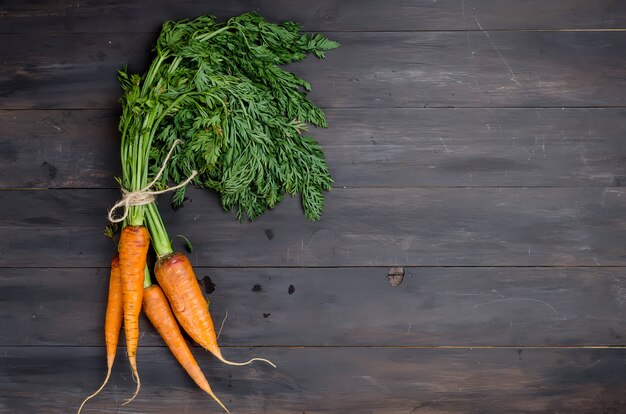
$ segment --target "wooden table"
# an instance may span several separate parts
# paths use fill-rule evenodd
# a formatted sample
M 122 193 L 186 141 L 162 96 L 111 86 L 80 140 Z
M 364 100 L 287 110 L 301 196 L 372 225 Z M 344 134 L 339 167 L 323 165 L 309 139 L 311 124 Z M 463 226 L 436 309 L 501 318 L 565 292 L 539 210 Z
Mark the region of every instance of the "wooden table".
M 222 212 L 215 194 L 191 189 L 183 209 L 173 212 L 164 197 L 159 204 L 172 235 L 183 234 L 196 246 L 189 256 L 210 296 L 216 321 L 228 316 L 220 339 L 227 357 L 266 356 L 279 366 L 224 367 L 196 347 L 196 355 L 215 390 L 235 413 L 626 413 L 626 192 L 620 188 L 626 180 L 626 3 L 618 1 L 477 0 L 251 1 L 139 1 L 5 1 L 0 7 L 0 325 L 0 413 L 72 413 L 103 378 L 105 366 L 102 332 L 109 261 L 115 246 L 102 235 L 107 209 L 119 195 L 113 176 L 119 173 L 117 124 L 119 112 L 116 70 L 128 63 L 133 70 L 143 71 L 161 22 L 212 13 L 222 18 L 257 9 L 270 21 L 297 20 L 308 31 L 322 31 L 343 45 L 324 61 L 312 59 L 291 68 L 313 84 L 312 99 L 325 108 L 331 128 L 312 131 L 325 149 L 336 182 L 321 222 L 306 222 L 296 199 L 290 199 L 253 223 L 238 224 L 233 215 Z M 144 388 L 131 406 L 119 407 L 134 389 L 122 347 L 109 387 L 86 407 L 85 413 L 219 413 L 218 407 L 190 381 L 150 326 L 142 320 L 139 362 Z M 174 239 L 175 248 L 184 249 L 183 239 Z

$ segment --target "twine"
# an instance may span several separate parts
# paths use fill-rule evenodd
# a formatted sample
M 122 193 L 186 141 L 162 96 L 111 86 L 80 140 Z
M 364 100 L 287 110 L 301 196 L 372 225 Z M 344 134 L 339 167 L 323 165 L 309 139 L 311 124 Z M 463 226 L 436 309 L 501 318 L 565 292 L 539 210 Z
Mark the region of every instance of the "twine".
M 178 138 L 172 145 L 160 169 L 154 179 L 143 188 L 136 191 L 129 191 L 124 188 L 121 189 L 122 193 L 122 198 L 112 206 L 108 213 L 108 218 L 111 223 L 117 223 L 121 222 L 127 218 L 130 206 L 147 205 L 155 201 L 155 196 L 161 194 L 179 189 L 185 186 L 197 175 L 197 171 L 193 170 L 190 176 L 184 181 L 175 186 L 169 187 L 163 190 L 157 191 L 151 190 L 161 176 L 164 171 L 176 145 L 181 142 Z M 114 216 L 115 211 L 120 208 L 123 208 L 124 214 L 118 217 Z

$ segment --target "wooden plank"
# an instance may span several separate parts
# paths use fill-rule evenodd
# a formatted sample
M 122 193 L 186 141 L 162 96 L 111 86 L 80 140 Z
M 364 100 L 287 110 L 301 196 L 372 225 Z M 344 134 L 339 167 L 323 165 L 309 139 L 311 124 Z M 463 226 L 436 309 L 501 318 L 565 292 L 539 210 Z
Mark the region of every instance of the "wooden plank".
M 324 0 L 313 2 L 298 2 L 278 0 L 222 2 L 214 0 L 169 2 L 165 0 L 147 1 L 132 1 L 110 0 L 105 3 L 93 0 L 82 0 L 78 2 L 56 1 L 22 1 L 4 2 L 0 20 L 3 33 L 62 32 L 127 32 L 154 31 L 166 20 L 175 20 L 195 17 L 202 14 L 212 14 L 221 19 L 249 11 L 257 11 L 271 21 L 296 20 L 307 30 L 345 31 L 384 30 L 461 30 L 473 27 L 477 18 L 486 29 L 577 29 L 626 28 L 626 8 L 622 2 L 605 0 L 591 2 L 583 0 L 571 0 L 567 2 L 532 0 L 522 2 L 511 0 L 468 0 L 461 2 L 453 0 L 441 0 L 433 2 L 409 2 L 401 0 L 389 0 L 383 4 L 375 0 L 362 0 L 357 2 L 346 0 Z
M 121 168 L 119 158 L 119 135 L 117 127 L 120 115 L 115 111 L 88 111 L 78 110 L 74 111 L 0 111 L 0 127 L 5 133 L 0 139 L 0 187 L 9 188 L 90 187 L 116 187 L 114 176 L 120 174 Z
M 312 100 L 325 107 L 512 107 L 615 106 L 626 105 L 626 97 L 622 92 L 626 86 L 626 68 L 622 52 L 626 47 L 626 36 L 619 32 L 477 32 L 380 33 L 335 33 L 330 37 L 342 43 L 342 48 L 330 53 L 325 61 L 311 59 L 293 66 L 294 71 L 313 83 Z M 6 59 L 0 73 L 1 109 L 51 108 L 118 108 L 119 93 L 115 71 L 127 63 L 132 70 L 144 71 L 154 34 L 121 35 L 109 34 L 57 35 L 3 34 L 0 52 Z
M 250 266 L 495 266 L 624 266 L 626 257 L 621 243 L 626 235 L 624 190 L 609 188 L 354 188 L 336 189 L 328 194 L 326 210 L 320 222 L 308 222 L 303 216 L 297 199 L 291 198 L 253 223 L 238 223 L 233 215 L 223 214 L 215 194 L 201 190 L 188 191 L 189 200 L 176 215 L 163 198 L 161 211 L 171 235 L 184 234 L 194 243 L 193 264 L 201 266 L 245 267 Z M 0 191 L 0 230 L 9 237 L 0 238 L 0 266 L 89 267 L 107 266 L 113 244 L 102 236 L 107 207 L 112 205 L 119 192 L 111 190 L 45 190 L 41 191 Z
M 626 149 L 622 126 L 626 121 L 626 110 L 617 108 L 596 109 L 358 109 L 331 109 L 327 111 L 330 128 L 310 131 L 324 147 L 336 186 L 619 186 L 626 182 L 626 164 L 623 160 Z M 50 111 L 0 111 L 0 129 L 7 132 L 0 138 L 0 188 L 82 188 L 87 187 L 112 188 L 117 185 L 113 178 L 120 172 L 117 133 L 118 112 L 108 110 Z
M 626 153 L 626 142 L 621 138 L 626 112 L 620 109 L 446 109 L 390 109 L 328 110 L 330 129 L 313 131 L 324 147 L 337 186 L 528 186 L 602 186 L 619 185 L 626 180 L 626 165 L 623 161 Z
M 197 268 L 196 273 L 202 287 L 215 285 L 215 291 L 208 295 L 216 325 L 228 314 L 220 339 L 222 345 L 233 346 L 550 346 L 619 345 L 625 344 L 626 321 L 621 317 L 625 312 L 626 268 L 405 268 L 404 280 L 396 288 L 390 285 L 387 276 L 389 268 L 298 269 L 258 268 L 245 269 Z M 0 346 L 98 346 L 102 344 L 102 330 L 108 283 L 108 268 L 92 269 L 0 269 L 0 315 L 4 328 L 0 333 Z M 142 346 L 159 346 L 163 342 L 142 317 L 141 342 Z
M 228 350 L 241 360 L 251 355 L 263 355 L 277 362 L 277 370 L 260 364 L 247 367 L 228 367 L 202 356 L 199 361 L 214 390 L 235 413 L 382 413 L 386 414 L 415 413 L 455 414 L 477 412 L 489 414 L 565 412 L 572 413 L 623 412 L 626 408 L 624 371 L 626 367 L 625 349 L 483 349 L 307 348 L 263 348 L 250 350 Z M 3 392 L 0 396 L 0 407 L 9 412 L 54 414 L 72 412 L 84 397 L 100 384 L 105 369 L 103 348 L 36 347 L 32 348 L 1 348 L 0 382 Z M 136 400 L 121 409 L 120 404 L 129 397 L 134 385 L 121 354 L 109 385 L 101 395 L 90 402 L 85 413 L 105 413 L 115 409 L 128 413 L 180 412 L 195 413 L 217 412 L 217 406 L 195 386 L 164 348 L 141 348 L 138 354 L 142 388 Z

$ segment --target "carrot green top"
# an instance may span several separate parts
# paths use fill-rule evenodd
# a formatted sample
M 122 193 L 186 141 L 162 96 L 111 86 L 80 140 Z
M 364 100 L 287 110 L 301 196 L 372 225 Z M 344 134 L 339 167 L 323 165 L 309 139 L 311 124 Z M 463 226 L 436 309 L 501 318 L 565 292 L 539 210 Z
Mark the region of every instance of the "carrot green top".
M 219 191 L 225 210 L 236 208 L 238 217 L 254 219 L 281 200 L 285 192 L 294 195 L 301 193 L 304 211 L 308 219 L 319 219 L 323 206 L 323 191 L 329 189 L 332 181 L 322 152 L 315 140 L 305 134 L 307 124 L 326 127 L 325 114 L 306 97 L 311 84 L 279 66 L 304 59 L 311 52 L 322 59 L 326 51 L 339 45 L 320 35 L 301 34 L 297 24 L 292 22 L 278 24 L 268 23 L 260 15 L 248 13 L 218 24 L 213 17 L 201 17 L 192 21 L 166 22 L 157 40 L 155 57 L 147 72 L 141 76 L 129 74 L 127 70 L 120 71 L 118 76 L 124 91 L 122 99 L 123 113 L 120 124 L 123 139 L 133 141 L 132 145 L 122 145 L 123 169 L 122 185 L 129 190 L 138 190 L 147 184 L 149 172 L 154 174 L 161 166 L 175 139 L 182 139 L 160 180 L 161 187 L 169 181 L 182 182 L 196 169 L 199 173 L 192 183 Z M 184 187 L 174 195 L 173 204 L 180 204 L 184 198 Z
M 156 43 L 155 56 L 147 72 L 142 75 L 130 74 L 127 69 L 119 71 L 118 77 L 123 90 L 120 129 L 122 136 L 122 177 L 119 184 L 128 191 L 137 191 L 145 188 L 161 167 L 165 167 L 155 186 L 156 190 L 165 188 L 169 180 L 181 183 L 197 172 L 191 180 L 192 184 L 219 192 L 224 210 L 230 211 L 235 208 L 238 219 L 254 219 L 280 202 L 285 193 L 295 196 L 300 193 L 305 216 L 313 221 L 319 219 L 324 205 L 323 192 L 330 189 L 332 181 L 323 153 L 316 141 L 306 133 L 308 123 L 320 127 L 326 127 L 325 114 L 307 98 L 312 85 L 284 69 L 280 66 L 302 60 L 310 53 L 322 59 L 327 51 L 339 45 L 319 34 L 303 34 L 295 22 L 269 23 L 257 14 L 249 13 L 218 23 L 214 17 L 204 16 L 191 21 L 165 22 Z M 146 213 L 153 240 L 163 238 L 162 254 L 169 244 L 157 210 L 152 206 L 134 206 L 129 209 L 127 224 L 142 225 Z M 179 205 L 184 201 L 184 185 L 173 194 L 173 205 Z M 177 140 L 181 140 L 167 163 L 166 156 Z

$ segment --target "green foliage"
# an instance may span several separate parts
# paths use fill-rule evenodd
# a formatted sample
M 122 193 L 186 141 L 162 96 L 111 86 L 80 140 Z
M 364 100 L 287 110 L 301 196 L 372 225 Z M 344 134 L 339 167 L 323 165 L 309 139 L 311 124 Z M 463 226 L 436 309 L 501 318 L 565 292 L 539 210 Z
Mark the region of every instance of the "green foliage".
M 166 22 L 157 40 L 155 57 L 148 71 L 140 77 L 121 70 L 118 76 L 125 94 L 122 99 L 123 113 L 119 128 L 126 140 L 139 139 L 148 156 L 147 162 L 152 175 L 156 174 L 175 140 L 180 138 L 184 143 L 177 146 L 158 186 L 163 189 L 169 180 L 182 183 L 195 169 L 199 172 L 192 183 L 219 192 L 224 210 L 236 209 L 238 219 L 254 219 L 281 201 L 285 193 L 295 196 L 300 193 L 306 218 L 318 220 L 324 205 L 324 191 L 330 189 L 332 181 L 323 153 L 317 142 L 306 133 L 308 123 L 321 128 L 327 126 L 324 113 L 306 97 L 312 85 L 279 66 L 301 60 L 311 53 L 322 59 L 326 51 L 338 47 L 338 43 L 319 35 L 302 34 L 295 22 L 269 23 L 257 14 L 248 13 L 218 24 L 213 17 L 205 16 L 192 21 Z M 125 188 L 132 188 L 133 157 L 130 153 L 124 165 Z M 184 199 L 184 188 L 174 194 L 173 203 L 178 206 Z
M 177 237 L 182 238 L 185 242 L 185 247 L 188 252 L 191 253 L 193 252 L 193 245 L 190 240 L 186 237 L 182 235 L 178 235 L 174 237 Z
M 108 225 L 107 225 L 104 230 L 104 235 L 109 238 L 114 239 L 115 234 L 118 230 L 119 226 L 117 224 L 113 223 L 112 223 Z

